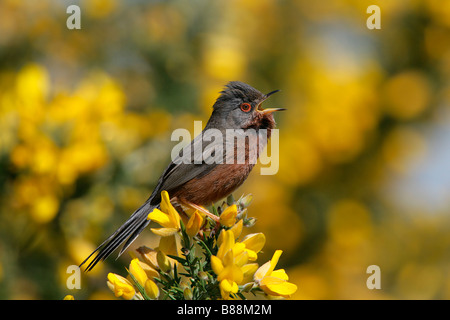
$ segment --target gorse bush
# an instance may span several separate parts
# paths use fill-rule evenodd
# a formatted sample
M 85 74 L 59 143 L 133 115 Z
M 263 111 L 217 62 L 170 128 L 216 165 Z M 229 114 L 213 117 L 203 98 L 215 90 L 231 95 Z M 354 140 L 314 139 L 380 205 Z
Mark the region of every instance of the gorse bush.
M 176 300 L 189 299 L 246 299 L 247 295 L 262 295 L 268 298 L 289 298 L 297 289 L 297 285 L 288 282 L 288 276 L 283 269 L 274 270 L 283 251 L 277 249 L 271 260 L 261 265 L 257 264 L 258 254 L 265 246 L 266 238 L 263 233 L 254 233 L 242 236 L 243 228 L 254 226 L 256 219 L 247 216 L 247 208 L 252 200 L 250 194 L 235 201 L 231 195 L 220 207 L 212 206 L 212 213 L 203 208 L 181 208 L 177 210 L 170 202 L 168 193 L 163 190 L 160 209 L 155 209 L 148 215 L 148 219 L 158 223 L 162 228 L 151 228 L 152 232 L 161 237 L 158 248 L 141 247 L 137 249 L 139 257 L 131 260 L 127 278 L 113 273 L 108 274 L 108 286 L 116 296 L 126 299 L 171 299 Z

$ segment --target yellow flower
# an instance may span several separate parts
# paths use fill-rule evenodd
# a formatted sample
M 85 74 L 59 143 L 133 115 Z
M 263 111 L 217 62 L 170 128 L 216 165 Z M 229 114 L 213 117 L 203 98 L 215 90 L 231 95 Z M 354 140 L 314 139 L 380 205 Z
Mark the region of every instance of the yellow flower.
M 219 287 L 221 292 L 222 297 L 225 301 L 226 300 L 230 299 L 230 294 L 235 294 L 238 292 L 239 288 L 236 282 L 228 280 L 229 279 L 223 279 L 220 283 Z
M 60 204 L 58 198 L 54 195 L 50 194 L 48 195 L 43 195 L 35 198 L 32 205 L 30 212 L 33 219 L 35 221 L 38 223 L 46 223 L 52 220 L 56 215 L 59 209 Z
M 213 270 L 217 275 L 217 280 L 221 282 L 219 285 L 221 293 L 223 299 L 229 299 L 231 294 L 236 294 L 239 289 L 238 285 L 244 280 L 244 272 L 241 268 L 247 261 L 247 255 L 245 251 L 245 246 L 241 243 L 235 243 L 234 234 L 231 230 L 223 230 L 222 240 L 218 251 L 217 256 L 211 256 L 211 266 Z
M 186 228 L 186 233 L 190 236 L 192 237 L 196 235 L 199 231 L 203 224 L 204 220 L 204 219 L 197 209 L 192 215 L 187 223 Z
M 239 289 L 238 284 L 242 282 L 244 275 L 241 269 L 236 265 L 233 262 L 234 259 L 232 250 L 229 250 L 225 257 L 224 261 L 215 256 L 211 256 L 211 265 L 214 272 L 218 275 L 217 280 L 220 281 L 219 286 L 221 293 L 223 299 L 229 299 L 231 294 L 237 293 Z
M 213 270 L 216 274 L 220 274 L 223 270 L 224 267 L 222 261 L 216 256 L 211 256 L 211 266 Z
M 156 284 L 153 280 L 149 279 L 149 272 L 151 277 L 158 277 L 158 272 L 148 265 L 142 262 L 136 258 L 131 261 L 129 269 L 130 273 L 134 278 L 144 289 L 146 294 L 152 299 L 157 299 L 159 296 L 159 289 Z
M 237 211 L 237 207 L 236 205 L 232 205 L 232 206 L 227 207 L 222 213 L 220 216 L 220 223 L 225 226 L 228 227 L 232 227 L 236 222 Z
M 217 254 L 217 257 L 222 260 L 223 260 L 225 255 L 228 251 L 232 249 L 235 244 L 235 240 L 233 232 L 229 230 L 223 230 L 220 235 L 219 238 L 221 240 Z
M 253 233 L 255 234 L 250 234 L 245 237 L 242 242 L 234 243 L 234 240 L 232 246 L 236 257 L 240 259 L 243 258 L 241 254 L 245 254 L 247 259 L 251 261 L 257 261 L 257 253 L 262 250 L 265 244 L 266 239 L 264 233 Z M 240 233 L 239 228 L 240 230 L 239 223 L 235 225 L 229 230 L 234 234 L 233 240 L 238 237 L 235 235 Z M 221 232 L 219 236 L 218 241 L 219 246 L 222 244 L 224 236 L 225 236 L 226 232 Z M 242 220 L 238 221 L 242 223 Z M 242 264 L 244 264 L 248 261 L 244 261 L 246 262 Z M 226 249 L 229 250 L 230 248 Z M 227 240 L 230 241 L 230 239 Z
M 161 191 L 161 202 L 160 206 L 161 210 L 156 208 L 148 214 L 147 220 L 151 220 L 156 222 L 164 228 L 151 228 L 152 232 L 163 237 L 170 236 L 174 234 L 180 230 L 180 217 L 177 211 L 172 205 L 170 201 L 169 194 L 165 191 Z
M 113 291 L 116 297 L 120 297 L 121 295 L 124 299 L 128 300 L 131 300 L 135 295 L 135 290 L 130 281 L 119 275 L 113 273 L 109 273 L 107 277 L 108 279 L 107 284 L 109 288 Z
M 275 296 L 287 298 L 296 292 L 297 288 L 295 284 L 288 282 L 288 276 L 284 269 L 274 270 L 282 253 L 282 250 L 277 250 L 274 254 L 271 260 L 263 265 L 255 272 L 254 276 L 254 280 L 265 293 L 271 296 Z
M 144 270 L 140 264 L 139 260 L 136 258 L 131 261 L 129 268 L 130 273 L 142 287 L 144 287 L 146 282 L 148 279 L 147 273 Z
M 241 235 L 243 228 L 243 219 L 241 219 L 232 227 L 230 229 L 233 233 L 234 234 L 234 238 L 236 239 Z
M 266 239 L 264 234 L 262 233 L 253 233 L 255 234 L 250 234 L 245 237 L 242 241 L 242 242 L 245 246 L 245 251 L 246 251 L 248 255 L 248 260 L 253 261 L 257 260 L 257 253 L 264 247 Z
M 147 279 L 144 286 L 145 292 L 151 299 L 157 299 L 159 296 L 159 289 L 156 284 L 155 282 L 150 279 Z
M 74 300 L 74 297 L 71 295 L 66 295 L 63 300 Z
M 239 243 L 235 243 L 232 249 L 234 258 L 234 263 L 240 267 L 241 267 L 247 263 L 249 259 L 249 255 L 245 247 L 245 244 L 241 243 L 237 242 Z

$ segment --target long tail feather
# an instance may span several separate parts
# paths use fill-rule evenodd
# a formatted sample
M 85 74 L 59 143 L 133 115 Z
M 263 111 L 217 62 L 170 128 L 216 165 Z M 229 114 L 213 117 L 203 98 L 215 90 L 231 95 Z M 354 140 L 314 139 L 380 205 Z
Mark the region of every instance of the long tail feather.
M 150 204 L 148 200 L 147 202 L 134 212 L 126 222 L 94 250 L 80 265 L 80 267 L 84 264 L 97 252 L 98 252 L 94 259 L 90 262 L 86 268 L 86 272 L 92 270 L 98 262 L 103 261 L 111 255 L 121 244 L 125 242 L 124 246 L 120 251 L 118 257 L 126 250 L 142 231 L 150 222 L 147 218 L 148 214 L 157 206 Z

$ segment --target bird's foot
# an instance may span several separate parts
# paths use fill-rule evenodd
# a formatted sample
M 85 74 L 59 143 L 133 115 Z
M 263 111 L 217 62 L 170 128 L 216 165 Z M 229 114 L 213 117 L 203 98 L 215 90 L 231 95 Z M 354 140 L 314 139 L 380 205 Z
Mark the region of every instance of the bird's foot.
M 221 223 L 219 222 L 220 218 L 214 214 L 210 212 L 205 208 L 201 206 L 190 202 L 185 200 L 176 199 L 176 202 L 182 206 L 185 206 L 190 208 L 194 210 L 197 210 L 205 215 L 211 219 L 218 224 Z

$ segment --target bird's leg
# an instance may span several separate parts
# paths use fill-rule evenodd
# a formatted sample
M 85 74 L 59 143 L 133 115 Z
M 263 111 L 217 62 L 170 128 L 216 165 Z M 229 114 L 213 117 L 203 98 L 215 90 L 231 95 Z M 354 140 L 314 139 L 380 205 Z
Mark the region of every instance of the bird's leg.
M 201 212 L 210 218 L 217 223 L 219 223 L 219 217 L 210 212 L 206 209 L 201 206 L 198 205 L 188 201 L 177 198 L 176 200 L 180 205 L 189 207 L 200 212 Z

